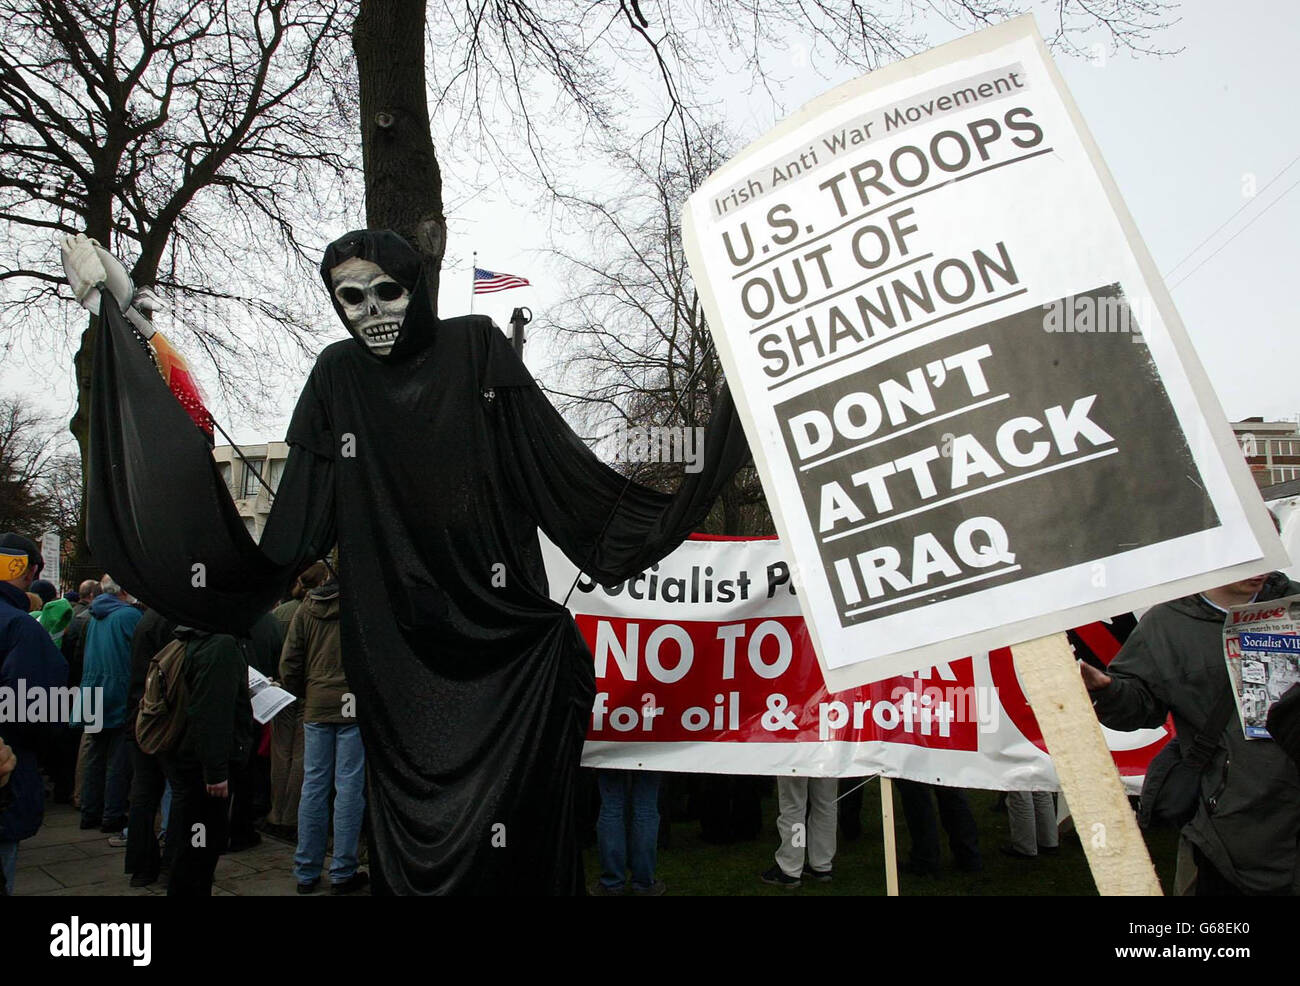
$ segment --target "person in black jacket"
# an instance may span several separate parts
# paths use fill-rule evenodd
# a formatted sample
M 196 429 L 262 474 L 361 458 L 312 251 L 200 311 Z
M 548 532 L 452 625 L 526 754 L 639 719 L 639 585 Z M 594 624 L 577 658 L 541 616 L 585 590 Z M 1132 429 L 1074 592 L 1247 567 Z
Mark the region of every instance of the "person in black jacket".
M 243 761 L 232 765 L 230 826 L 228 852 L 237 852 L 257 846 L 262 841 L 257 829 L 259 821 L 269 815 L 271 804 L 270 756 L 259 752 L 265 732 L 269 743 L 269 726 L 255 725 L 248 754 Z M 268 611 L 250 628 L 249 636 L 238 638 L 246 664 L 270 678 L 275 678 L 285 633 L 278 619 Z
M 0 688 L 33 692 L 64 688 L 67 678 L 67 663 L 42 626 L 29 615 L 26 591 L 43 566 L 43 559 L 34 541 L 13 533 L 0 534 Z M 43 823 L 45 798 L 44 783 L 38 769 L 39 754 L 65 726 L 54 722 L 27 722 L 21 721 L 0 723 L 0 736 L 13 750 L 19 763 L 7 785 L 11 796 L 11 804 L 0 813 L 0 866 L 7 886 L 13 886 L 19 843 L 35 835 Z
M 14 799 L 13 791 L 8 782 L 11 776 L 17 767 L 17 759 L 12 749 L 5 744 L 4 740 L 0 738 L 0 814 L 10 807 Z M 10 891 L 6 883 L 4 868 L 0 868 L 0 896 L 9 895 Z
M 165 791 L 166 779 L 159 758 L 142 752 L 136 742 L 135 725 L 140 701 L 144 693 L 146 675 L 151 659 L 172 640 L 175 624 L 155 610 L 148 609 L 137 626 L 131 642 L 131 677 L 127 703 L 126 736 L 133 769 L 130 793 L 125 866 L 132 887 L 146 886 L 156 881 L 162 872 L 169 872 L 176 853 L 175 839 L 168 841 L 165 856 L 161 851 L 154 824 Z
M 1269 602 L 1300 593 L 1300 586 L 1275 571 L 1167 602 L 1148 610 L 1105 673 L 1083 662 L 1079 667 L 1100 722 L 1117 731 L 1157 727 L 1172 713 L 1178 737 L 1188 745 L 1214 721 L 1216 707 L 1230 696 L 1232 687 L 1223 651 L 1223 628 L 1228 606 Z M 1271 739 L 1247 739 L 1235 711 L 1218 737 L 1217 748 L 1203 768 L 1195 816 L 1181 830 L 1181 840 L 1188 844 L 1197 869 L 1196 896 L 1289 895 L 1300 893 L 1300 773 L 1295 762 Z
M 189 691 L 184 732 L 174 749 L 161 755 L 164 771 L 172 787 L 172 818 L 169 822 L 169 842 L 174 831 L 178 846 L 168 887 L 168 896 L 210 896 L 217 860 L 229 840 L 230 776 L 235 765 L 247 762 L 254 731 L 248 684 L 248 664 L 243 642 L 234 636 L 178 627 L 174 635 L 187 643 L 182 671 Z

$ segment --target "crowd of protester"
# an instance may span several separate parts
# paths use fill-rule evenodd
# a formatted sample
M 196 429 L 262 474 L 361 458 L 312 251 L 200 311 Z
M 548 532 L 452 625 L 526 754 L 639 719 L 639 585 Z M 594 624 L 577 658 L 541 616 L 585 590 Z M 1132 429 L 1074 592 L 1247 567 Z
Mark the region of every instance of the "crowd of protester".
M 209 895 L 219 857 L 261 844 L 262 832 L 293 844 L 296 892 L 343 894 L 367 887 L 364 869 L 365 757 L 355 700 L 344 674 L 339 629 L 339 584 L 333 568 L 320 561 L 300 574 L 288 598 L 240 637 L 181 626 L 139 604 L 109 573 L 65 593 L 39 576 L 44 562 L 34 541 L 7 532 L 0 535 L 0 611 L 0 687 L 75 689 L 85 697 L 66 722 L 0 722 L 0 893 L 12 892 L 20 843 L 40 830 L 46 796 L 78 808 L 81 829 L 97 829 L 124 852 L 124 877 L 131 887 L 161 886 L 171 895 Z M 1300 778 L 1292 755 L 1300 728 L 1278 721 L 1280 743 L 1247 742 L 1229 726 L 1204 769 L 1203 783 L 1214 791 L 1182 831 L 1176 890 L 1204 894 L 1293 893 L 1300 820 Z M 1120 729 L 1160 725 L 1171 712 L 1182 735 L 1197 735 L 1230 689 L 1218 634 L 1226 606 L 1300 593 L 1300 586 L 1273 572 L 1151 609 L 1107 671 L 1085 665 L 1080 669 L 1101 721 Z M 597 842 L 600 872 L 590 891 L 597 896 L 658 896 L 668 889 L 656 876 L 664 777 L 656 772 L 600 769 L 587 774 L 588 827 Z M 861 780 L 781 777 L 776 781 L 778 846 L 773 865 L 756 878 L 787 889 L 832 879 L 838 832 L 854 839 L 860 830 Z M 960 789 L 897 781 L 911 847 L 902 869 L 917 877 L 935 876 L 942 868 L 940 825 L 946 834 L 953 868 L 970 873 L 984 868 L 978 828 L 965 794 Z M 772 786 L 771 778 L 686 777 L 705 842 L 752 840 L 762 831 L 761 798 Z M 998 804 L 1008 815 L 1009 837 L 1000 852 L 1025 861 L 1058 851 L 1060 806 L 1050 792 L 1009 792 Z M 155 753 L 137 730 L 150 683 L 169 651 L 179 656 L 184 710 L 172 739 Z M 250 668 L 287 690 L 296 698 L 264 725 L 256 721 L 250 701 Z M 332 863 L 324 870 L 332 816 Z
M 45 563 L 35 543 L 17 534 L 0 534 L 0 589 L 0 687 L 76 691 L 71 715 L 64 721 L 0 723 L 0 893 L 13 891 L 20 842 L 35 835 L 42 823 L 49 778 L 49 797 L 79 810 L 81 830 L 97 829 L 124 852 L 124 880 L 132 887 L 161 886 L 170 897 L 210 895 L 219 856 L 258 846 L 264 831 L 297 844 L 294 873 L 301 894 L 320 892 L 331 812 L 334 825 L 328 888 L 332 895 L 353 894 L 367 886 L 368 874 L 357 867 L 365 802 L 364 763 L 354 701 L 344 676 L 338 634 L 338 584 L 330 567 L 319 562 L 300 574 L 289 599 L 240 637 L 175 624 L 139 603 L 108 573 L 58 597 L 56 587 L 38 577 Z M 182 690 L 174 737 L 156 752 L 136 732 L 151 670 L 174 641 Z M 256 722 L 250 700 L 250 668 L 291 691 L 296 699 L 267 724 Z

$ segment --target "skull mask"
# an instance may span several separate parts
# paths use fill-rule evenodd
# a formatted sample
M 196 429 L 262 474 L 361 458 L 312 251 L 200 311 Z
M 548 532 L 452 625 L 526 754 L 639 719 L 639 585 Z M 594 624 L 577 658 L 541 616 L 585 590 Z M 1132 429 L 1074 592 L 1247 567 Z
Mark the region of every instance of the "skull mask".
M 410 292 L 373 262 L 353 257 L 332 268 L 330 272 L 334 295 L 354 333 L 378 356 L 387 356 L 399 334 L 410 299 Z

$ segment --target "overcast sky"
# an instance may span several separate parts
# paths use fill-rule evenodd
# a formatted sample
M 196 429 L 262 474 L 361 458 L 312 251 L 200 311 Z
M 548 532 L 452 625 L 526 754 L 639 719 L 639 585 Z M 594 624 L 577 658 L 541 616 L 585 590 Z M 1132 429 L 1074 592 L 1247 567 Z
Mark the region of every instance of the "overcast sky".
M 1228 417 L 1294 418 L 1300 410 L 1294 342 L 1297 319 L 1290 291 L 1298 278 L 1295 228 L 1300 224 L 1300 140 L 1293 91 L 1300 32 L 1300 5 L 1280 0 L 1240 0 L 1227 6 L 1195 0 L 1179 8 L 1180 21 L 1152 41 L 1182 53 L 1166 58 L 1120 54 L 1088 61 L 1062 56 L 1057 60 L 1177 305 Z M 516 304 L 542 311 L 566 291 L 561 272 L 547 256 L 549 212 L 530 207 L 525 194 L 513 189 L 510 194 L 481 193 L 460 204 L 451 193 L 451 243 L 440 306 L 446 315 L 469 311 L 471 253 L 477 250 L 479 266 L 529 277 L 536 287 L 478 298 L 477 309 L 504 325 Z M 789 77 L 775 109 L 765 98 L 720 87 L 729 123 L 747 139 L 852 74 L 815 63 L 798 45 L 776 57 Z M 310 366 L 305 361 L 260 408 L 230 408 L 217 401 L 213 409 L 242 442 L 282 438 L 288 414 Z M 70 363 L 65 352 L 51 353 L 49 367 L 36 367 L 52 385 L 39 396 L 50 413 L 67 419 L 73 406 Z M 548 340 L 538 335 L 529 348 L 528 362 L 545 377 L 551 374 Z M 936 45 L 959 34 L 940 22 L 928 33 Z M 11 364 L 0 376 L 6 390 L 15 387 L 19 369 Z
M 1168 287 L 1228 417 L 1295 418 L 1300 411 L 1295 332 L 1300 326 L 1290 292 L 1300 274 L 1296 231 L 1300 221 L 1300 138 L 1293 92 L 1300 33 L 1300 5 L 1280 0 L 1248 0 L 1226 6 L 1197 0 L 1179 9 L 1180 21 L 1151 41 L 1182 52 L 1163 58 L 1108 53 L 1092 61 L 1059 55 L 1057 61 Z M 545 229 L 530 230 L 529 241 L 514 238 L 520 216 L 511 207 L 475 202 L 463 230 L 479 251 L 479 264 L 534 276 L 538 289 L 503 293 L 479 308 L 503 323 L 513 305 L 527 304 L 538 310 L 563 291 L 544 262 Z M 852 75 L 844 70 L 819 77 L 801 47 L 788 52 L 790 80 L 782 94 L 787 113 Z M 751 139 L 781 116 L 761 100 L 733 92 L 728 100 L 728 118 Z M 456 286 L 468 283 L 467 269 L 448 273 L 449 305 L 457 300 Z M 936 45 L 959 34 L 939 23 L 929 34 Z M 539 352 L 528 360 L 535 369 L 546 364 Z M 494 225 L 505 225 L 510 234 L 493 236 Z

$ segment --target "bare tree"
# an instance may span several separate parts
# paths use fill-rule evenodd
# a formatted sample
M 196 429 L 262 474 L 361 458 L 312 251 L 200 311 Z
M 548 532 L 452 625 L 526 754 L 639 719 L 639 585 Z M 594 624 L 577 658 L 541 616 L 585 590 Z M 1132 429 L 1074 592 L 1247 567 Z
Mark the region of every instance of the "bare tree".
M 46 419 L 26 400 L 0 399 L 0 531 L 13 531 L 38 540 L 41 533 L 58 527 L 60 511 L 50 495 L 56 490 L 61 474 L 56 424 Z
M 751 0 L 743 4 L 698 0 L 693 3 L 592 3 L 579 12 L 541 13 L 537 4 L 496 3 L 473 23 L 470 47 L 451 78 L 464 86 L 461 103 L 474 107 L 485 136 L 495 132 L 478 102 L 463 99 L 490 81 L 513 101 L 540 171 L 546 171 L 541 132 L 527 106 L 530 93 L 527 69 L 548 71 L 565 94 L 608 139 L 609 155 L 626 179 L 621 193 L 597 195 L 551 189 L 579 215 L 578 226 L 594 230 L 591 247 L 555 250 L 573 272 L 571 298 L 538 323 L 565 338 L 565 378 L 579 383 L 565 392 L 551 389 L 568 410 L 578 412 L 593 442 L 623 427 L 705 425 L 723 379 L 682 249 L 679 211 L 686 199 L 736 148 L 717 127 L 704 125 L 694 100 L 712 65 L 739 63 L 755 84 L 773 89 L 772 53 L 800 43 L 810 59 L 822 55 L 867 70 L 927 47 L 916 15 L 927 10 L 965 28 L 985 26 L 1021 12 L 1029 4 L 988 0 L 936 0 L 930 3 L 861 3 L 826 0 Z M 1151 37 L 1167 25 L 1173 5 L 1142 0 L 1084 3 L 1052 3 L 1050 44 L 1073 54 L 1095 54 L 1098 46 L 1161 54 Z M 574 54 L 589 57 L 598 42 L 659 75 L 664 96 L 662 115 L 630 152 L 618 144 L 616 105 L 626 104 L 614 77 Z M 769 532 L 771 522 L 756 475 L 748 469 L 720 497 L 720 515 L 710 520 L 732 534 Z M 676 469 L 650 463 L 626 463 L 627 472 L 650 485 L 670 486 Z
M 848 64 L 864 71 L 924 49 L 930 41 L 918 25 L 928 13 L 966 30 L 986 26 L 1035 6 L 1028 0 L 777 0 L 595 0 L 580 5 L 563 0 L 361 0 L 352 38 L 358 65 L 361 140 L 365 153 L 367 219 L 370 225 L 397 229 L 439 262 L 447 245 L 441 173 L 481 171 L 516 174 L 556 191 L 558 166 L 575 160 L 575 132 L 610 146 L 628 146 L 627 132 L 653 134 L 663 155 L 670 143 L 689 143 L 700 130 L 696 109 L 720 72 L 735 72 L 774 95 L 782 81 L 778 66 L 796 44 L 820 64 Z M 1159 53 L 1151 38 L 1168 24 L 1174 4 L 1156 0 L 1042 0 L 1037 5 L 1049 19 L 1050 42 L 1066 50 L 1094 53 L 1096 46 Z M 422 12 L 428 37 L 433 121 L 443 140 L 437 151 L 429 134 L 430 110 L 418 95 L 426 91 Z M 557 122 L 568 126 L 564 139 L 557 139 Z
M 45 529 L 57 532 L 60 538 L 64 554 L 73 558 L 82 557 L 84 553 L 80 541 L 82 529 L 82 516 L 84 492 L 81 459 L 74 446 L 51 456 L 44 486 L 44 502 L 50 521 Z
M 847 65 L 866 71 L 925 49 L 931 42 L 922 25 L 937 18 L 963 30 L 979 29 L 1031 9 L 1038 9 L 1051 45 L 1072 53 L 1095 54 L 1098 47 L 1164 55 L 1152 38 L 1170 24 L 1176 4 L 1158 0 L 815 0 L 596 0 L 581 5 L 558 0 L 428 0 L 435 108 L 450 134 L 473 140 L 499 164 L 551 182 L 552 124 L 557 120 L 610 137 L 626 122 L 657 130 L 660 139 L 691 140 L 695 110 L 721 72 L 737 75 L 775 97 L 783 80 L 780 69 L 796 47 L 814 64 Z
M 650 429 L 705 429 L 725 380 L 687 264 L 681 239 L 680 209 L 688 196 L 733 150 L 719 128 L 711 128 L 687 144 L 670 140 L 666 156 L 648 147 L 618 155 L 626 190 L 607 200 L 570 195 L 565 200 L 592 234 L 592 259 L 559 248 L 555 250 L 575 272 L 570 299 L 543 317 L 539 326 L 555 332 L 565 343 L 565 379 L 577 382 L 578 389 L 549 389 L 565 409 L 575 412 L 596 444 L 603 443 L 625 454 L 609 456 L 634 479 L 665 491 L 675 487 L 687 465 L 684 459 L 665 463 L 659 449 L 651 457 L 628 454 L 627 437 L 633 429 L 653 447 Z M 756 473 L 751 467 L 737 475 L 719 497 L 719 504 L 706 529 L 731 535 L 769 533 L 771 521 Z
M 321 303 L 305 294 L 321 217 L 338 214 L 356 170 L 347 135 L 354 131 L 347 99 L 337 98 L 349 6 L 342 0 L 0 0 L 0 213 L 5 235 L 0 250 L 0 329 L 8 346 L 31 324 L 66 325 L 67 305 L 56 238 L 84 231 L 126 262 L 136 286 L 158 286 L 171 296 L 184 346 L 208 358 L 223 388 L 244 393 L 260 362 L 287 342 L 307 353 Z M 90 319 L 74 359 L 79 405 L 71 425 L 84 461 L 96 320 Z
M 0 254 L 0 326 L 9 331 L 38 319 L 57 323 L 52 304 L 66 298 L 55 240 L 61 234 L 86 232 L 128 262 L 134 283 L 168 289 L 199 347 L 224 374 L 269 348 L 255 327 L 285 329 L 305 349 L 312 323 L 292 286 L 291 268 L 310 269 L 320 216 L 335 214 L 353 173 L 348 106 L 335 97 L 339 42 L 346 38 L 347 4 L 335 0 L 0 0 L 0 21 L 6 26 L 0 49 L 0 220 L 6 227 Z M 71 429 L 84 448 L 94 326 L 92 321 L 75 359 L 80 405 Z

